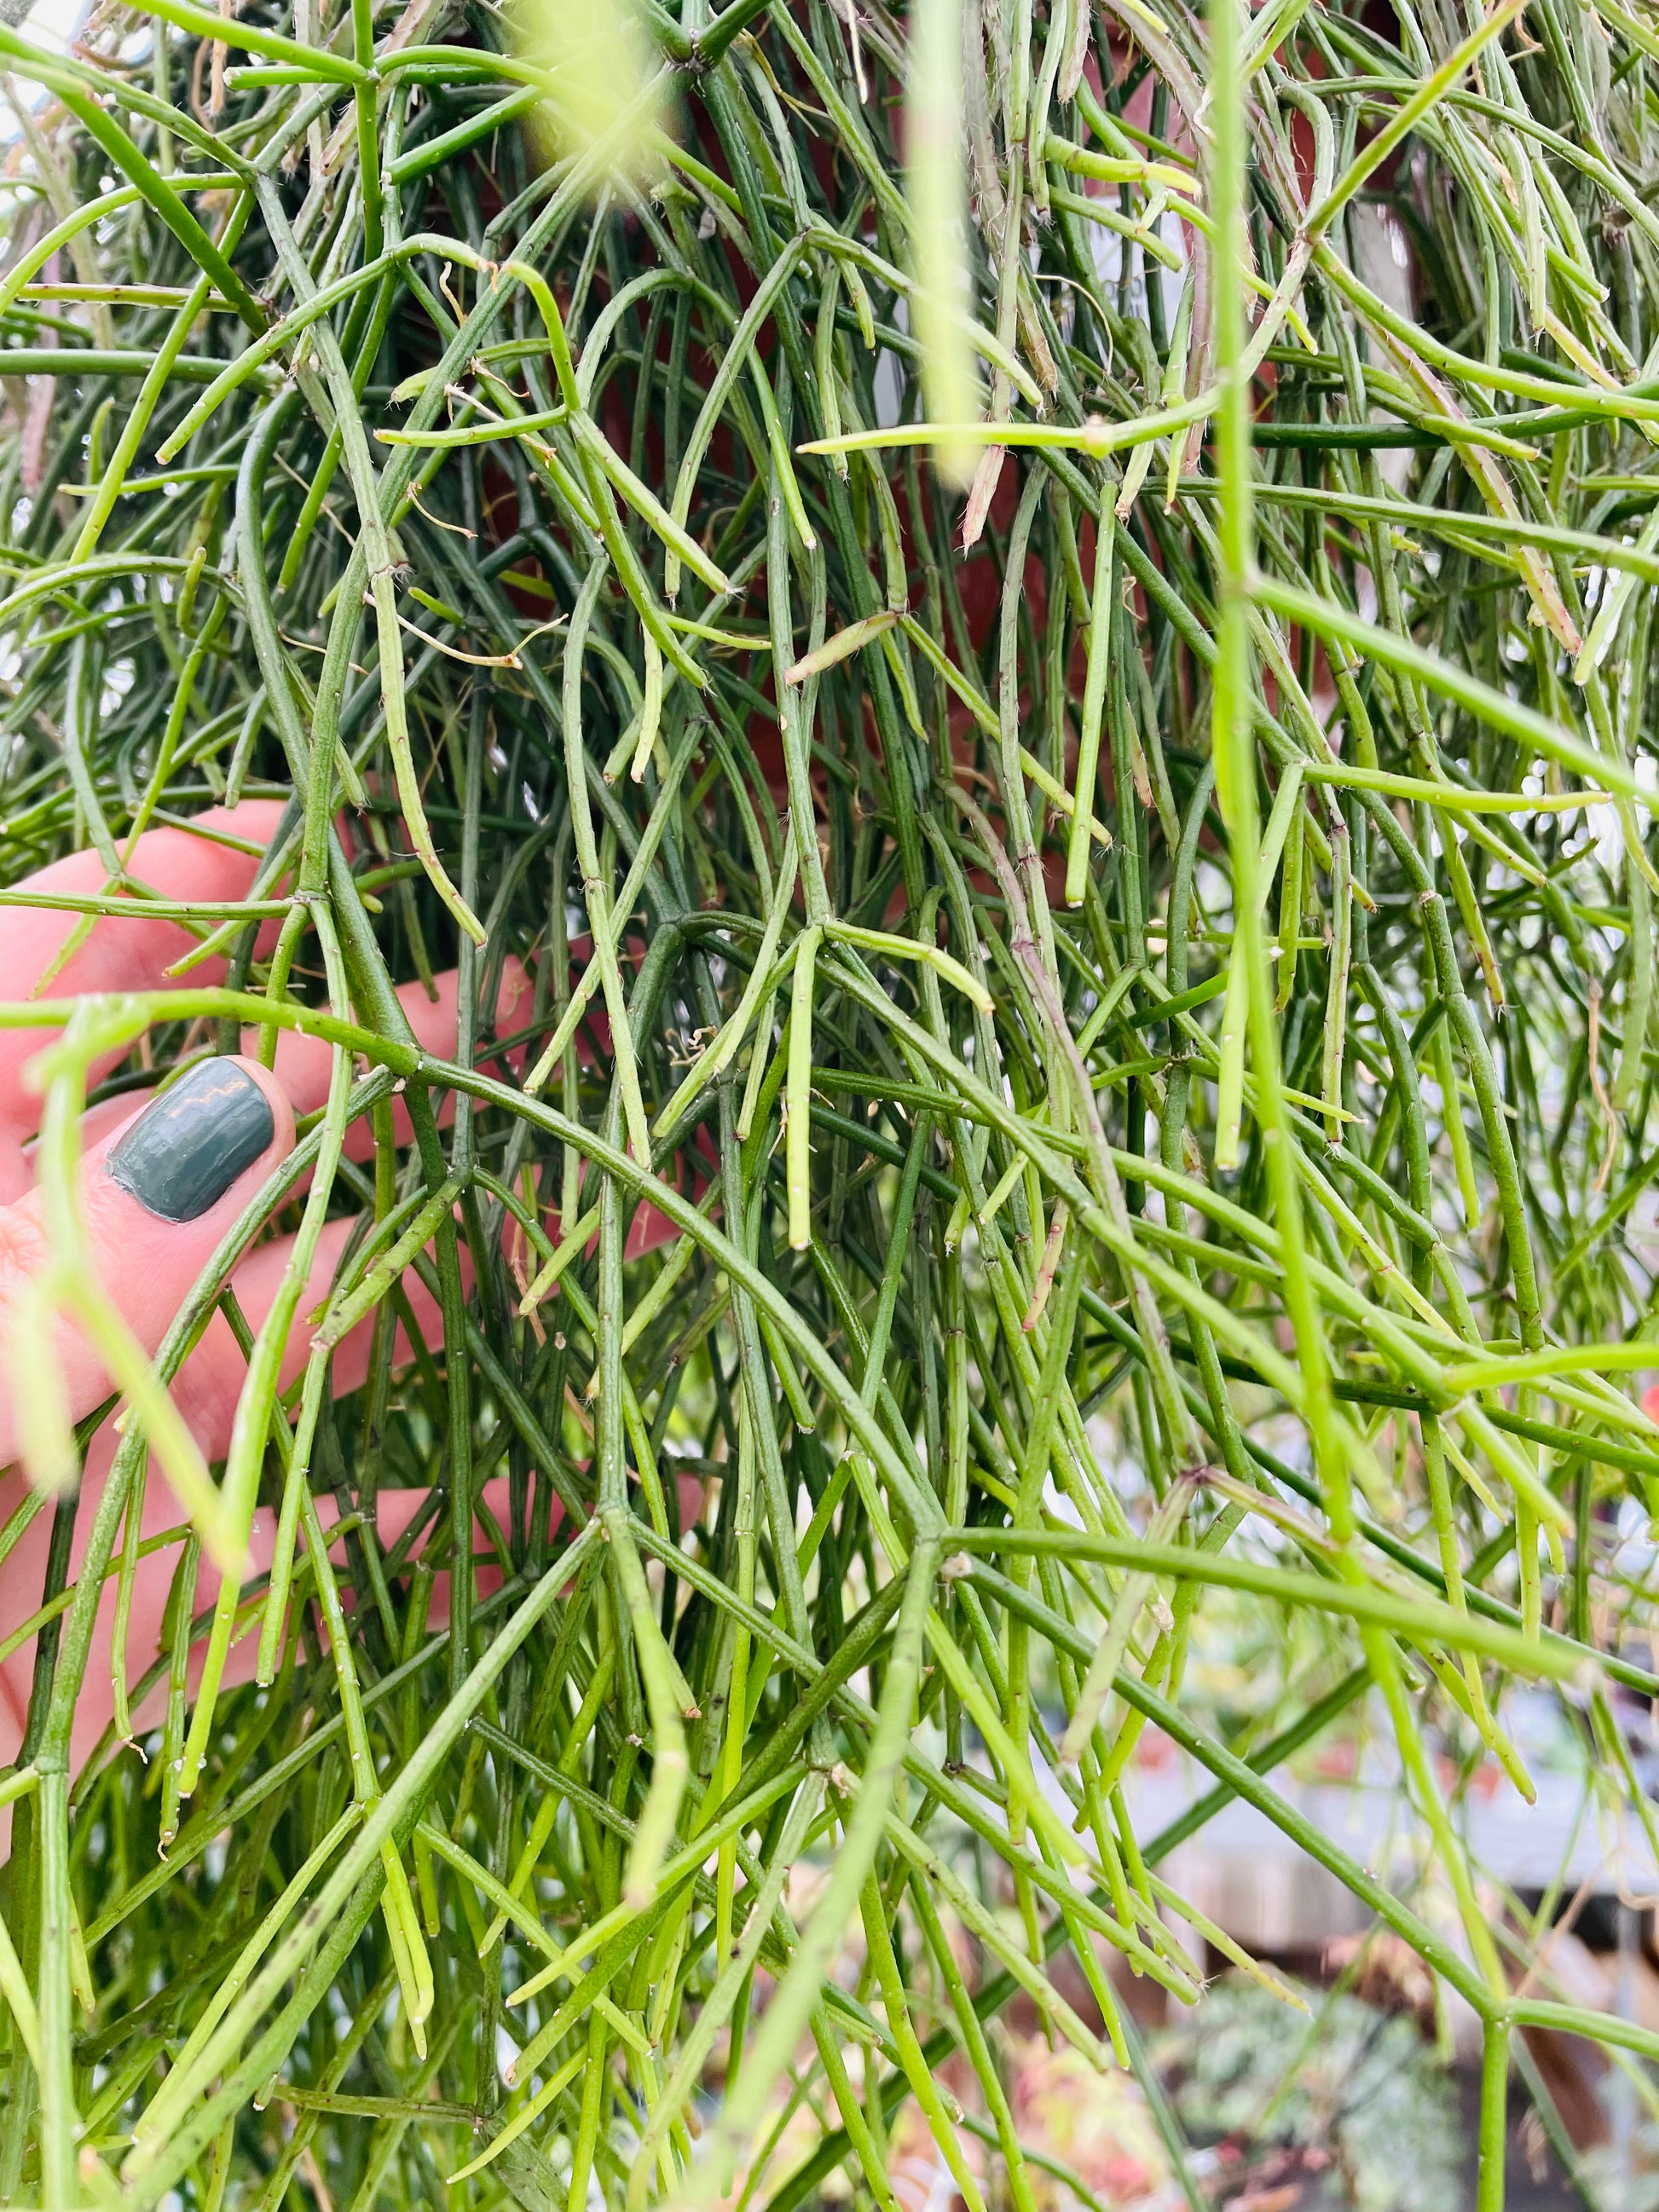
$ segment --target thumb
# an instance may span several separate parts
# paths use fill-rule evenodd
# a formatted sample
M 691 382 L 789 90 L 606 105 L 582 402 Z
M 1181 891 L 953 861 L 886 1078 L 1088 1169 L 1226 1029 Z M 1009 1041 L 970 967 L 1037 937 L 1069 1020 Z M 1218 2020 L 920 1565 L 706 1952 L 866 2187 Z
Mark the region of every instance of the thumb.
M 79 1171 L 79 1202 L 88 1248 L 107 1296 L 147 1355 L 154 1352 L 217 1244 L 295 1139 L 293 1114 L 286 1094 L 270 1072 L 240 1057 L 204 1060 L 85 1153 Z M 35 1301 L 30 1291 L 52 1258 L 41 1194 L 37 1190 L 0 1210 L 0 1374 L 14 1376 L 31 1335 Z M 71 1422 L 88 1413 L 108 1395 L 110 1382 L 98 1352 L 74 1320 L 60 1313 L 52 1322 L 51 1339 Z M 20 1452 L 18 1387 L 0 1394 L 0 1468 Z

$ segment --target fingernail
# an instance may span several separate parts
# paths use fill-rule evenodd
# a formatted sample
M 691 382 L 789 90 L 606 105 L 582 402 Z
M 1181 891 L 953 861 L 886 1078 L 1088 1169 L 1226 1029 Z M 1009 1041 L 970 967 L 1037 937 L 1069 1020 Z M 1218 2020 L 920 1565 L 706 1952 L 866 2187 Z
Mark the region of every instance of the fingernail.
M 241 1066 L 225 1058 L 204 1060 L 160 1096 L 121 1139 L 106 1162 L 106 1173 L 153 1214 L 174 1224 L 193 1221 L 210 1208 L 271 1142 L 275 1127 L 271 1108 L 262 1088 Z

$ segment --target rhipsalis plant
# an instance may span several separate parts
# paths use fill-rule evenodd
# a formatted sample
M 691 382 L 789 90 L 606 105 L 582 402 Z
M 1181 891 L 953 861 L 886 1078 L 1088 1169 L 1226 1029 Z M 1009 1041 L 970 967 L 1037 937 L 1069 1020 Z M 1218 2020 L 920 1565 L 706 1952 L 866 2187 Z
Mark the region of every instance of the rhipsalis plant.
M 0 295 L 0 921 L 57 913 L 63 940 L 40 972 L 0 974 L 0 1033 L 40 1032 L 38 1200 L 51 1235 L 5 1386 L 21 1396 L 0 1557 L 46 1562 L 0 1630 L 21 1700 L 0 1907 L 0 2203 L 170 2207 L 808 2205 L 829 2183 L 894 2212 L 894 2136 L 907 2112 L 969 2212 L 1038 2201 L 1009 2087 L 1008 2008 L 1143 2087 L 1177 2189 L 1205 2200 L 1121 1992 L 1133 1976 L 1200 2008 L 1206 1923 L 1159 1865 L 1238 1797 L 1348 1887 L 1482 2040 L 1481 2212 L 1498 2212 L 1510 2096 L 1564 2138 L 1523 2036 L 1551 2024 L 1601 2041 L 1653 2097 L 1654 2035 L 1560 1998 L 1532 1920 L 1471 1853 L 1461 1804 L 1476 1778 L 1529 1798 L 1512 1686 L 1546 1685 L 1597 1819 L 1643 1832 L 1628 1716 L 1655 1694 L 1644 1529 L 1659 1501 L 1653 1122 L 1659 493 L 1659 21 L 1644 0 L 944 0 L 341 1 L 96 5 L 64 51 L 0 28 L 14 125 Z M 75 1199 L 82 1121 L 232 1052 L 317 1071 L 297 1139 L 195 1283 L 136 1350 Z M 1275 1769 L 1357 1731 L 1389 1747 L 1402 1848 L 1371 1868 L 1303 1817 Z M 95 927 L 148 902 L 184 949 L 136 989 L 59 988 Z M 175 895 L 138 849 L 210 812 L 235 893 Z M 1225 1620 L 1255 1622 L 1248 1714 L 1212 1696 L 1191 1663 Z M 1136 1826 L 1141 1752 L 1161 1734 L 1198 1778 L 1175 1826 Z M 53 1350 L 70 1323 L 100 1334 L 110 1394 L 72 1431 Z M 210 1349 L 236 1367 L 215 1430 L 185 1384 Z M 24 881 L 72 851 L 98 855 L 72 893 Z

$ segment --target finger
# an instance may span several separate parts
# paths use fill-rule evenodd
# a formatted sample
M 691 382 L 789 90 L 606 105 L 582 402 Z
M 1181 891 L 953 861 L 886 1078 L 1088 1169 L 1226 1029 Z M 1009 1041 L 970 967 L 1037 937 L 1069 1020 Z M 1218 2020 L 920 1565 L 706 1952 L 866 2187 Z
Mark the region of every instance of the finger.
M 148 831 L 137 841 L 130 866 L 133 877 L 169 900 L 234 901 L 245 896 L 283 808 L 276 800 L 249 800 L 234 810 L 215 809 L 199 817 L 192 832 L 167 826 Z M 197 941 L 179 922 L 145 915 L 143 901 L 134 900 L 132 914 L 100 917 L 49 986 L 52 997 L 173 987 L 163 971 Z M 0 944 L 5 957 L 0 994 L 18 1000 L 33 994 L 82 921 L 78 915 L 58 909 L 9 907 L 0 920 Z M 27 1186 L 18 1179 L 17 1144 L 36 1127 L 40 1101 L 21 1079 L 24 1066 L 55 1033 L 36 1030 L 0 1032 L 0 1139 L 6 1139 L 7 1162 L 0 1166 L 0 1200 Z M 103 861 L 89 850 L 52 863 L 14 888 L 54 896 L 94 896 L 104 888 Z M 219 981 L 225 970 L 222 961 L 204 963 L 185 980 L 197 986 Z
M 247 1371 L 246 1359 L 224 1315 L 216 1311 L 173 1383 L 173 1399 L 207 1462 L 221 1462 L 228 1449 L 237 1401 Z M 116 1588 L 112 1579 L 104 1589 L 75 1725 L 73 1759 L 76 1768 L 101 1736 L 114 1711 L 110 1675 Z M 160 1551 L 141 1561 L 135 1583 L 126 1649 L 131 1674 L 140 1678 L 158 1652 L 175 1559 Z M 40 1513 L 0 1569 L 0 1622 L 25 1620 L 39 1603 L 49 1540 L 51 1515 Z M 292 1255 L 293 1238 L 279 1238 L 258 1248 L 244 1260 L 234 1280 L 242 1315 L 256 1334 L 267 1316 Z M 21 1740 L 33 1675 L 34 1643 L 31 1638 L 0 1664 L 0 1762 L 11 1759 Z M 70 1577 L 74 1577 L 120 1438 L 107 1421 L 94 1438 L 86 1457 L 71 1553 Z M 353 1224 L 342 1218 L 325 1224 L 300 1312 L 309 1313 L 327 1294 Z M 152 1473 L 145 1489 L 140 1536 L 149 1540 L 179 1525 L 182 1515 L 167 1486 Z M 344 1339 L 336 1354 L 336 1374 L 346 1370 L 343 1389 L 359 1388 L 368 1376 L 373 1322 Z M 273 1516 L 263 1509 L 256 1515 L 250 1546 L 256 1571 L 267 1571 L 274 1552 Z M 296 1380 L 309 1352 L 308 1331 L 300 1328 L 291 1334 L 278 1381 L 283 1390 Z M 410 1304 L 423 1336 L 437 1327 L 437 1310 L 417 1276 L 406 1279 Z M 0 1479 L 0 1526 L 25 1498 L 24 1477 L 16 1472 Z M 255 1648 L 246 1638 L 232 1650 L 226 1680 L 233 1683 L 251 1679 Z M 198 1574 L 198 1609 L 213 1601 L 219 1577 L 205 1558 Z M 406 1365 L 412 1350 L 400 1328 L 393 1357 Z M 332 1500 L 319 1501 L 326 1523 L 336 1516 Z M 146 1725 L 154 1716 L 135 1715 L 135 1725 Z M 399 1534 L 412 1517 L 412 1510 L 398 1525 Z
M 204 1060 L 82 1157 L 77 1196 L 87 1249 L 110 1301 L 145 1352 L 153 1353 L 217 1244 L 294 1142 L 294 1116 L 285 1093 L 270 1072 L 240 1058 Z M 26 1336 L 20 1322 L 32 1283 L 54 1259 L 44 1195 L 37 1190 L 0 1210 L 0 1467 L 18 1457 L 18 1389 L 35 1387 L 36 1377 L 16 1372 Z M 63 1373 L 70 1419 L 81 1419 L 109 1394 L 104 1363 L 76 1322 L 60 1315 L 54 1326 L 54 1349 Z
M 216 1312 L 174 1381 L 173 1398 L 210 1463 L 223 1458 L 228 1449 L 236 1405 L 246 1372 L 246 1360 L 223 1314 Z M 286 1393 L 298 1380 L 310 1355 L 311 1333 L 307 1320 L 326 1302 L 355 1223 L 338 1217 L 326 1224 L 320 1234 L 313 1267 L 297 1310 L 301 1320 L 290 1334 L 279 1375 L 279 1392 Z M 257 1332 L 276 1295 L 292 1254 L 292 1238 L 279 1238 L 255 1249 L 240 1262 L 234 1279 L 236 1298 L 249 1327 Z M 348 1395 L 363 1387 L 368 1376 L 376 1322 L 372 1314 L 341 1339 L 333 1352 L 331 1376 L 335 1396 Z M 409 1319 L 426 1345 L 441 1342 L 442 1323 L 437 1303 L 417 1270 L 410 1267 L 399 1280 Z M 679 1232 L 656 1207 L 641 1206 L 627 1233 L 629 1256 L 639 1256 L 672 1240 Z M 403 1320 L 393 1335 L 393 1368 L 407 1368 L 416 1355 Z M 463 1243 L 459 1253 L 464 1288 L 470 1290 L 472 1276 L 471 1256 Z M 508 1237 L 515 1227 L 509 1218 L 502 1231 Z M 88 1459 L 88 1481 L 95 1464 Z
M 206 1461 L 221 1462 L 228 1450 L 237 1401 L 247 1372 L 246 1361 L 226 1318 L 217 1310 L 173 1383 L 173 1398 Z M 114 1714 L 112 1663 L 117 1585 L 112 1576 L 103 1590 L 72 1733 L 71 1761 L 75 1771 L 98 1745 Z M 130 1679 L 141 1680 L 160 1651 L 177 1553 L 167 1547 L 141 1559 L 135 1583 L 125 1647 Z M 0 1622 L 25 1620 L 39 1604 L 50 1539 L 51 1515 L 41 1513 L 0 1569 Z M 270 1311 L 292 1254 L 293 1238 L 279 1238 L 254 1249 L 234 1277 L 238 1304 L 256 1334 Z M 34 1640 L 31 1638 L 0 1663 L 0 1764 L 15 1759 L 21 1745 L 33 1677 Z M 93 1441 L 86 1459 L 71 1550 L 70 1578 L 74 1578 L 119 1441 L 112 1423 L 105 1423 Z M 299 1310 L 308 1315 L 327 1296 L 353 1224 L 343 1218 L 325 1224 Z M 360 1389 L 368 1375 L 374 1329 L 372 1318 L 341 1340 L 332 1371 L 337 1391 Z M 153 1539 L 181 1524 L 180 1508 L 153 1468 L 144 1492 L 140 1539 Z M 376 1517 L 382 1544 L 393 1543 L 412 1522 L 427 1492 L 391 1492 Z M 413 1272 L 404 1285 L 413 1322 L 423 1338 L 436 1341 L 441 1332 L 437 1304 Z M 275 1551 L 275 1515 L 263 1507 L 256 1512 L 249 1547 L 254 1575 L 268 1573 Z M 246 1635 L 231 1649 L 223 1680 L 228 1688 L 253 1679 L 258 1638 Z M 309 1331 L 301 1326 L 291 1334 L 278 1381 L 284 1390 L 296 1380 L 309 1355 Z M 0 1526 L 25 1496 L 23 1478 L 17 1472 L 0 1479 Z M 141 1735 L 161 1718 L 165 1686 L 133 1710 L 133 1726 Z M 198 1614 L 215 1602 L 220 1577 L 205 1556 L 198 1566 Z M 499 1519 L 507 1510 L 505 1485 L 485 1486 L 485 1504 Z M 447 1577 L 434 1585 L 433 1624 L 447 1618 Z M 407 1366 L 414 1352 L 401 1324 L 392 1346 L 395 1365 Z M 334 1499 L 319 1497 L 319 1515 L 326 1528 L 338 1517 Z M 191 1687 L 198 1680 L 204 1646 L 192 1653 Z
M 112 1667 L 117 1581 L 112 1574 L 106 1582 L 71 1729 L 70 1771 L 76 1773 L 100 1741 L 114 1715 Z M 177 1550 L 167 1546 L 141 1559 L 135 1582 L 125 1652 L 131 1687 L 143 1679 L 161 1650 Z M 378 1494 L 374 1512 L 377 1541 L 389 1551 L 426 1512 L 429 1522 L 408 1550 L 408 1565 L 416 1561 L 430 1535 L 447 1523 L 444 1514 L 430 1515 L 430 1489 L 399 1488 Z M 21 1742 L 33 1677 L 34 1645 L 32 1639 L 0 1664 L 0 1763 L 15 1763 Z M 37 1516 L 6 1565 L 4 1587 L 21 1595 L 15 1617 L 25 1618 L 40 1600 L 50 1541 L 50 1515 Z M 146 1490 L 140 1534 L 151 1540 L 179 1528 L 178 1510 L 164 1486 L 151 1480 Z M 230 1648 L 221 1686 L 232 1689 L 255 1679 L 258 1636 L 252 1629 Z M 276 1514 L 263 1507 L 256 1512 L 249 1545 L 255 1574 L 268 1574 L 275 1551 Z M 133 1729 L 139 1737 L 161 1724 L 168 1687 L 163 1680 L 131 1707 Z M 510 1514 L 510 1480 L 501 1476 L 483 1485 L 482 1507 L 497 1526 L 506 1526 Z M 677 1484 L 681 1526 L 689 1528 L 702 1510 L 703 1484 L 699 1477 L 681 1474 Z M 348 1613 L 357 1601 L 348 1551 L 343 1538 L 328 1548 Z M 450 1575 L 434 1576 L 426 1618 L 434 1633 L 447 1625 Z M 199 1617 L 215 1604 L 220 1578 L 205 1555 L 198 1569 L 195 1607 Z M 83 1502 L 78 1511 L 69 1576 L 77 1575 L 94 1510 Z M 481 1564 L 476 1570 L 479 1595 L 488 1596 L 501 1584 L 500 1567 Z M 340 1516 L 337 1498 L 320 1494 L 316 1500 L 319 1522 L 331 1530 Z M 20 1478 L 0 1479 L 0 1515 L 21 1498 Z M 186 1679 L 192 1696 L 199 1680 L 206 1644 L 199 1638 L 192 1650 Z M 475 1551 L 492 1540 L 482 1517 L 474 1523 Z M 549 1515 L 549 1534 L 557 1532 L 564 1516 L 556 1498 Z M 111 1445 L 97 1486 L 114 1450 Z
M 174 1400 L 207 1460 L 220 1461 L 226 1454 L 247 1364 L 227 1321 L 216 1311 L 173 1385 Z M 76 1707 L 70 1756 L 76 1771 L 96 1747 L 113 1716 L 111 1674 L 116 1586 L 112 1577 L 103 1591 L 82 1692 Z M 159 1650 L 174 1556 L 161 1550 L 139 1563 L 128 1632 L 127 1661 L 132 1676 L 142 1677 Z M 39 1602 L 50 1534 L 50 1515 L 41 1514 L 0 1569 L 0 1621 L 25 1620 Z M 243 1316 L 256 1333 L 266 1316 L 289 1264 L 293 1240 L 283 1237 L 256 1249 L 240 1266 L 234 1282 Z M 0 1662 L 0 1763 L 15 1758 L 21 1739 L 33 1674 L 33 1639 Z M 76 1572 L 118 1441 L 112 1424 L 105 1424 L 88 1451 L 77 1512 L 70 1573 Z M 327 1297 L 353 1224 L 342 1218 L 325 1225 L 299 1311 L 307 1316 Z M 347 1335 L 336 1348 L 331 1375 L 337 1395 L 355 1391 L 368 1380 L 375 1326 L 371 1316 Z M 382 1546 L 395 1544 L 428 1502 L 426 1489 L 383 1492 L 377 1501 L 376 1528 Z M 426 1342 L 435 1344 L 442 1338 L 438 1304 L 413 1269 L 402 1279 L 410 1320 Z M 164 1484 L 152 1478 L 146 1489 L 140 1535 L 149 1539 L 179 1525 L 180 1512 Z M 274 1553 L 274 1516 L 262 1509 L 255 1519 L 250 1546 L 255 1573 L 267 1572 Z M 629 1242 L 651 1249 L 676 1233 L 656 1209 L 641 1208 Z M 309 1331 L 301 1326 L 289 1338 L 279 1379 L 284 1391 L 297 1379 L 309 1354 Z M 250 1635 L 233 1648 L 224 1679 L 228 1687 L 252 1680 L 258 1642 Z M 688 1474 L 678 1480 L 681 1525 L 693 1522 L 702 1508 L 702 1480 Z M 24 1497 L 21 1476 L 0 1477 L 0 1526 Z M 499 1523 L 509 1512 L 505 1481 L 486 1484 L 483 1501 Z M 198 1572 L 198 1611 L 212 1604 L 218 1577 L 204 1558 Z M 448 1577 L 434 1580 L 430 1617 L 435 1629 L 447 1620 Z M 158 1688 L 133 1717 L 140 1731 L 158 1723 L 164 1691 Z M 392 1364 L 406 1368 L 414 1349 L 401 1322 L 394 1334 Z M 337 1510 L 332 1498 L 318 1498 L 323 1525 L 331 1526 Z M 556 1530 L 562 1514 L 556 1501 L 549 1527 Z M 493 1571 L 483 1570 L 480 1586 L 488 1589 Z
M 71 1729 L 70 1767 L 76 1773 L 100 1743 L 115 1715 L 112 1675 L 117 1582 L 112 1573 L 105 1583 Z M 125 1650 L 131 1689 L 143 1679 L 161 1650 L 178 1551 L 167 1545 L 142 1559 L 134 1582 Z M 35 1642 L 31 1638 L 0 1663 L 0 1763 L 13 1764 L 21 1751 L 33 1680 Z M 10 1619 L 26 1619 L 39 1605 L 51 1539 L 51 1515 L 38 1514 L 5 1565 L 3 1587 L 18 1597 Z M 398 1490 L 377 1500 L 376 1526 L 380 1543 L 389 1547 L 410 1527 L 431 1494 L 426 1491 Z M 145 1489 L 140 1540 L 153 1540 L 179 1527 L 178 1510 L 164 1486 L 152 1480 Z M 254 1680 L 258 1654 L 258 1633 L 248 1633 L 231 1647 L 222 1681 L 227 1690 Z M 130 1708 L 134 1731 L 139 1738 L 159 1725 L 164 1716 L 168 1686 L 163 1679 Z M 268 1572 L 275 1550 L 276 1515 L 264 1507 L 256 1511 L 250 1547 L 257 1574 Z M 69 1572 L 71 1582 L 78 1574 L 95 1511 L 84 1497 L 77 1513 Z M 200 1563 L 195 1600 L 198 1617 L 216 1602 L 219 1577 L 205 1555 Z M 503 1477 L 483 1486 L 484 1509 L 499 1522 L 509 1511 L 509 1482 Z M 434 1631 L 447 1622 L 448 1577 L 434 1577 L 428 1618 Z M 24 1497 L 21 1476 L 0 1477 L 0 1516 L 9 1515 Z M 199 1638 L 191 1652 L 186 1679 L 191 1696 L 199 1682 L 206 1642 Z M 317 1500 L 319 1519 L 330 1529 L 339 1518 L 337 1500 L 322 1495 Z M 349 1574 L 349 1556 L 343 1539 L 329 1548 L 337 1573 Z M 114 1449 L 112 1441 L 94 1485 L 89 1458 L 87 1488 L 100 1490 Z M 499 1570 L 480 1570 L 480 1589 L 485 1594 L 499 1584 Z M 0 1856 L 5 1848 L 7 1812 L 0 1808 Z M 348 1579 L 343 1590 L 349 1610 L 355 1595 Z M 426 1533 L 411 1547 L 411 1559 L 418 1558 Z

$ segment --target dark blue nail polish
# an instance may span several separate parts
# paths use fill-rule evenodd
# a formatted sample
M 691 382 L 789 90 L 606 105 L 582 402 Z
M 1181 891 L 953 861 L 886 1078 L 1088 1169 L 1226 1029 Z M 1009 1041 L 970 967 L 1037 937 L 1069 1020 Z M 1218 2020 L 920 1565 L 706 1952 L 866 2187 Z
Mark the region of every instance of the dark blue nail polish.
M 264 1091 L 249 1073 L 232 1060 L 217 1057 L 200 1063 L 156 1098 L 117 1146 L 106 1162 L 106 1173 L 151 1213 L 172 1223 L 187 1223 L 206 1212 L 270 1143 L 276 1125 Z

